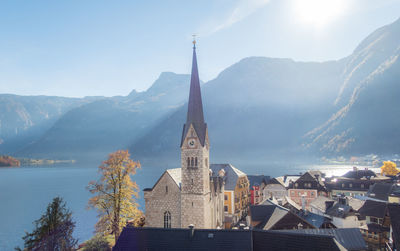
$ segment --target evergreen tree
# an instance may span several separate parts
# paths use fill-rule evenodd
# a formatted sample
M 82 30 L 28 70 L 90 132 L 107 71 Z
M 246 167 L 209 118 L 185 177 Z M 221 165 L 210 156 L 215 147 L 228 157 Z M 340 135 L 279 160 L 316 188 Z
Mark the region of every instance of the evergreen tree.
M 59 251 L 73 250 L 78 241 L 74 239 L 72 235 L 75 225 L 71 218 L 72 213 L 66 208 L 66 205 L 60 197 L 56 197 L 48 206 L 44 215 L 39 219 L 34 222 L 36 228 L 30 233 L 27 232 L 23 238 L 24 242 L 24 250 Z M 17 248 L 15 249 L 19 250 L 21 249 Z

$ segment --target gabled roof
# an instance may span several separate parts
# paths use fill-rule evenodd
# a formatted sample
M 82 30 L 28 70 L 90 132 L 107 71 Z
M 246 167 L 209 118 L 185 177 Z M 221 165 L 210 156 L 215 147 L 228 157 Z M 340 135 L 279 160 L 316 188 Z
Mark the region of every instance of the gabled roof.
M 275 206 L 271 205 L 251 205 L 250 208 L 250 212 L 251 220 L 256 222 L 260 221 L 264 221 L 265 219 L 269 219 L 273 213 L 275 209 Z
M 392 235 L 393 239 L 393 243 L 394 243 L 396 248 L 399 249 L 400 249 L 400 205 L 398 204 L 389 204 L 388 207 L 389 215 L 393 233 Z
M 285 175 L 283 176 L 282 176 L 275 178 L 287 188 L 291 182 L 297 182 L 295 181 L 301 177 L 301 175 Z
M 291 197 L 285 196 L 284 197 L 287 203 L 298 210 L 301 210 L 302 208 L 301 206 L 296 203 L 296 202 L 291 199 L 289 198 Z
M 320 215 L 310 212 L 307 211 L 307 212 L 301 210 L 297 215 L 302 218 L 306 221 L 312 225 L 317 228 L 321 228 L 322 227 L 324 223 L 330 223 L 331 221 L 330 219 L 324 216 Z
M 191 77 L 189 97 L 188 105 L 187 118 L 186 122 L 183 128 L 182 136 L 181 141 L 181 147 L 191 125 L 193 125 L 194 128 L 202 146 L 204 146 L 206 137 L 207 127 L 206 123 L 204 121 L 203 108 L 202 103 L 200 83 L 197 64 L 196 49 L 194 45 L 193 50 L 193 56 Z
M 270 176 L 260 175 L 247 175 L 250 185 L 250 189 L 252 189 L 252 187 L 256 185 L 260 186 L 263 183 L 268 184 L 266 183 L 270 180 Z
M 353 211 L 351 207 L 352 206 L 342 204 L 337 202 L 333 205 L 333 206 L 326 211 L 326 214 L 333 217 L 345 218 L 350 215 Z
M 342 246 L 348 250 L 366 250 L 367 246 L 363 237 L 359 229 L 357 228 L 341 228 L 337 229 L 307 229 L 285 230 L 273 230 L 278 232 L 299 233 L 308 234 L 333 236 Z
M 306 234 L 300 232 L 274 231 L 269 231 L 253 230 L 253 250 L 278 250 L 276 251 L 287 250 L 291 251 L 295 250 L 299 251 L 300 250 L 314 251 L 319 250 L 347 250 L 332 236 L 328 235 Z
M 364 217 L 367 216 L 371 216 L 379 218 L 384 218 L 384 217 L 386 213 L 387 204 L 388 203 L 379 201 L 371 200 L 367 200 L 364 204 L 358 211 L 360 215 Z
M 301 182 L 302 181 L 313 182 L 317 182 L 321 187 L 325 188 L 325 185 L 323 181 L 322 182 L 323 173 L 319 171 L 315 171 L 316 170 L 312 171 L 308 171 L 304 173 L 301 177 L 294 182 L 295 183 Z
M 174 169 L 167 169 L 160 177 L 153 186 L 152 188 L 146 188 L 142 190 L 145 191 L 152 191 L 154 188 L 162 178 L 165 175 L 169 175 L 174 181 L 180 190 L 181 186 L 181 168 L 176 168 Z
M 395 186 L 394 184 L 388 183 L 374 183 L 369 189 L 367 193 L 367 196 L 375 199 L 386 201 L 388 201 L 388 198 Z
M 179 251 L 196 250 L 247 251 L 252 251 L 252 232 L 243 230 L 227 230 L 205 229 L 194 229 L 193 235 L 192 237 L 190 229 L 143 228 L 125 227 L 117 241 L 113 249 L 115 251 L 136 250 L 134 251 L 165 251 L 170 250 Z
M 173 169 L 167 169 L 168 174 L 170 175 L 173 180 L 174 180 L 178 187 L 181 187 L 181 168 L 175 168 Z
M 329 202 L 334 202 L 333 200 L 324 196 L 318 196 L 318 197 L 310 202 L 310 206 L 315 208 L 324 213 L 325 213 L 326 209 L 326 202 L 331 201 Z
M 222 251 L 253 251 L 276 250 L 305 250 L 309 251 L 320 250 L 344 250 L 343 246 L 330 235 L 308 233 L 294 232 L 251 230 L 226 230 L 204 229 L 191 229 L 141 228 L 131 227 L 127 226 L 123 230 L 112 250 L 117 251 L 127 250 L 144 251 L 167 251 L 171 250 L 178 251 L 196 250 L 201 251 L 209 250 Z
M 370 178 L 378 176 L 371 170 L 367 170 L 369 169 L 365 170 L 356 170 L 348 171 L 345 175 L 344 173 L 343 177 L 354 179 L 369 178 Z
M 224 187 L 225 191 L 228 190 L 234 190 L 237 183 L 238 178 L 241 177 L 246 177 L 246 174 L 241 171 L 230 164 L 210 164 L 210 169 L 212 170 L 213 174 L 218 174 L 221 169 L 225 170 L 224 182 L 225 180 L 225 185 Z

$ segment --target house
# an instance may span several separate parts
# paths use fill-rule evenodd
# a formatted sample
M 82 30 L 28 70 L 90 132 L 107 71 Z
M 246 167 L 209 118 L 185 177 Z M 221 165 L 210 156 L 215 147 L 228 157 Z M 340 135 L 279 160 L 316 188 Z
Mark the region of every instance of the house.
M 127 226 L 123 229 L 112 251 L 123 251 L 127 250 L 144 251 L 167 251 L 171 250 L 178 251 L 196 250 L 223 251 L 237 251 L 290 250 L 302 250 L 313 251 L 322 250 L 331 251 L 348 250 L 340 242 L 335 235 L 331 234 L 308 233 L 289 231 L 282 232 L 278 231 L 248 230 L 227 230 L 205 229 L 187 228 L 183 229 L 147 228 L 139 228 Z
M 285 186 L 285 184 L 283 178 L 272 178 L 266 182 L 266 184 L 263 190 L 263 200 L 265 200 L 271 198 L 281 199 L 287 196 L 287 189 Z
M 302 228 L 315 228 L 313 225 L 289 210 L 279 205 L 268 204 L 266 205 L 251 205 L 249 213 L 250 222 L 250 226 L 255 229 L 270 230 L 295 229 Z
M 241 171 L 230 164 L 211 164 L 210 167 L 212 173 L 217 173 L 223 178 L 224 186 L 224 215 L 225 228 L 229 228 L 237 223 L 241 219 L 247 215 L 249 203 L 250 203 L 249 194 L 249 181 L 246 174 Z
M 370 186 L 370 187 L 367 193 L 367 196 L 374 199 L 391 202 L 392 203 L 400 203 L 400 186 L 396 184 L 388 183 L 377 183 Z
M 332 225 L 332 221 L 329 217 L 313 213 L 306 210 L 302 210 L 297 213 L 297 215 L 300 217 L 311 224 L 316 228 L 321 228 L 325 229 L 332 228 L 336 228 L 336 227 L 333 223 Z
M 358 211 L 361 217 L 366 220 L 366 224 L 360 227 L 362 233 L 367 243 L 369 248 L 375 249 L 379 249 L 385 247 L 386 243 L 389 242 L 390 236 L 390 219 L 389 214 L 387 208 L 387 203 L 385 202 L 373 200 L 367 200 L 364 204 Z
M 355 196 L 365 196 L 370 187 L 371 186 L 376 183 L 391 183 L 391 178 L 377 174 L 370 170 L 366 169 L 361 170 L 355 167 L 354 166 L 353 170 L 348 172 L 343 176 L 327 178 L 325 181 L 326 188 L 328 189 L 330 197 L 334 197 L 338 195 Z
M 160 227 L 169 228 L 186 227 L 193 224 L 196 228 L 219 228 L 224 227 L 224 198 L 223 171 L 210 172 L 209 150 L 210 146 L 208 134 L 208 129 L 204 119 L 200 83 L 198 72 L 195 41 L 193 41 L 193 57 L 188 106 L 186 122 L 183 126 L 180 146 L 181 154 L 181 164 L 180 168 L 170 169 L 164 172 L 152 188 L 148 188 L 144 189 L 146 226 L 151 227 Z
M 247 175 L 247 177 L 249 181 L 250 187 L 249 185 L 250 193 L 250 203 L 251 205 L 255 205 L 261 203 L 263 200 L 263 192 L 266 185 L 270 178 L 270 176 L 258 175 Z
M 365 221 L 359 219 L 358 211 L 364 203 L 364 201 L 350 197 L 345 196 L 336 198 L 336 200 L 321 196 L 310 203 L 311 212 L 320 215 L 329 217 L 332 221 L 332 224 L 338 228 L 357 228 L 365 224 Z
M 389 204 L 388 207 L 388 212 L 390 219 L 390 230 L 389 243 L 391 244 L 392 250 L 400 250 L 400 205 L 398 204 Z
M 304 203 L 306 208 L 309 209 L 310 203 L 319 196 L 327 196 L 327 191 L 325 185 L 323 181 L 323 174 L 319 171 L 308 171 L 299 178 L 294 182 L 290 183 L 288 191 L 288 195 L 290 199 L 291 199 L 298 204 L 301 205 Z

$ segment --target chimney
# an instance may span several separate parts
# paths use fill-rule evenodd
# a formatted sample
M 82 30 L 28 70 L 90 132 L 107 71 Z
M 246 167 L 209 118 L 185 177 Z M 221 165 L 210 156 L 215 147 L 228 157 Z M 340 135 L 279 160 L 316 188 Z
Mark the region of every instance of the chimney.
M 325 213 L 327 211 L 333 206 L 334 202 L 335 201 L 325 201 Z
M 194 226 L 195 225 L 191 224 L 188 226 L 190 230 L 190 239 L 192 239 L 194 235 Z
M 304 195 L 301 197 L 302 209 L 305 213 L 305 211 L 306 207 L 305 209 L 306 205 L 305 196 Z

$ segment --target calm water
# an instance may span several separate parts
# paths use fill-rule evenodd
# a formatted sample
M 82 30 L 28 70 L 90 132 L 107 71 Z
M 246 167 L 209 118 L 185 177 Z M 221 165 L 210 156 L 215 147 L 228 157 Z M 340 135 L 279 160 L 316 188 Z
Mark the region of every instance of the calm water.
M 67 206 L 72 210 L 74 219 L 76 223 L 74 234 L 81 242 L 88 239 L 92 236 L 97 218 L 95 211 L 86 209 L 87 202 L 91 195 L 85 188 L 89 181 L 98 179 L 97 165 L 76 165 L 47 166 L 33 167 L 9 168 L 0 168 L 0 250 L 11 250 L 18 245 L 21 247 L 23 243 L 20 237 L 24 236 L 24 231 L 31 231 L 33 227 L 32 222 L 37 219 L 43 214 L 46 207 L 55 196 L 62 196 L 67 203 Z M 256 167 L 236 166 L 246 172 L 251 169 L 255 173 L 276 176 L 287 174 L 294 174 L 312 169 L 318 169 L 328 173 L 328 175 L 340 175 L 353 168 L 351 166 L 301 165 L 294 165 L 288 166 L 272 164 Z M 161 168 L 149 168 L 143 167 L 134 178 L 141 189 L 152 186 L 165 169 Z M 139 203 L 144 206 L 143 195 L 141 191 Z

